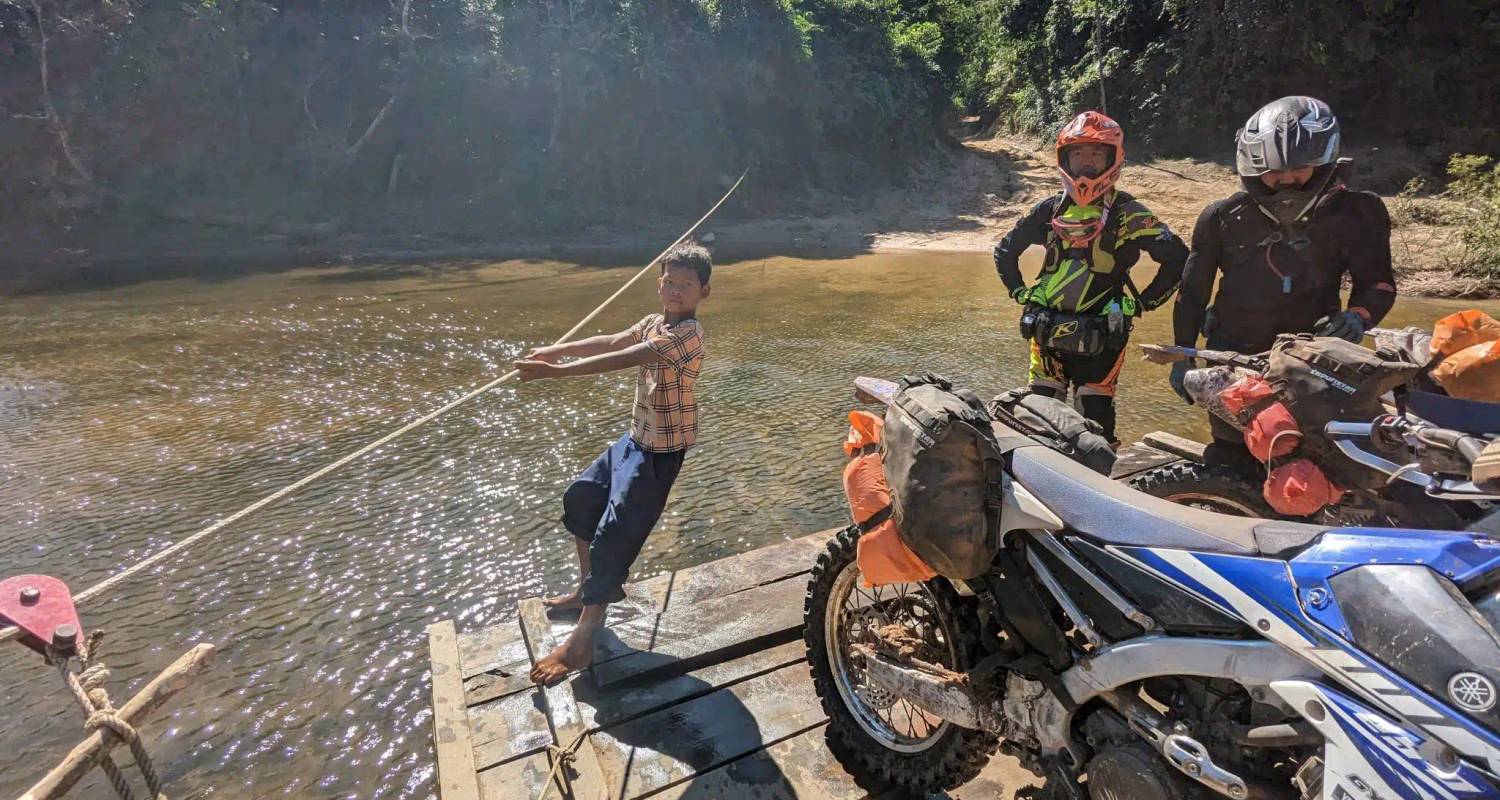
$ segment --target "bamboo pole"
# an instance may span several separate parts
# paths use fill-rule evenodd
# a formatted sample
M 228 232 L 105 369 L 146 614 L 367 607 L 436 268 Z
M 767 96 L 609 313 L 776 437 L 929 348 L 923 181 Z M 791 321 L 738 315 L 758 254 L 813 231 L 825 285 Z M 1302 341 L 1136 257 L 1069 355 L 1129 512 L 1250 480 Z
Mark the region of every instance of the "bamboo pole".
M 192 678 L 214 662 L 215 650 L 214 645 L 204 643 L 195 646 L 156 677 L 115 713 L 134 727 L 155 712 L 190 683 Z M 112 749 L 123 742 L 116 736 L 103 729 L 93 731 L 84 741 L 74 747 L 62 762 L 18 799 L 20 800 L 58 800 L 75 785 Z

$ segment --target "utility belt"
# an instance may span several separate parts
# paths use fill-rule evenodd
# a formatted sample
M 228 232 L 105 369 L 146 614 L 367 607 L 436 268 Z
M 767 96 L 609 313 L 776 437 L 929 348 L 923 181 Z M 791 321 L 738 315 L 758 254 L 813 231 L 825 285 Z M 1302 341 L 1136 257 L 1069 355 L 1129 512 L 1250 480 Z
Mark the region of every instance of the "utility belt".
M 1113 313 L 1075 314 L 1031 304 L 1023 311 L 1020 324 L 1022 338 L 1034 340 L 1040 347 L 1055 351 L 1087 356 L 1097 355 L 1109 350 L 1122 350 L 1126 345 L 1137 308 L 1133 298 L 1127 297 L 1121 299 L 1119 312 Z

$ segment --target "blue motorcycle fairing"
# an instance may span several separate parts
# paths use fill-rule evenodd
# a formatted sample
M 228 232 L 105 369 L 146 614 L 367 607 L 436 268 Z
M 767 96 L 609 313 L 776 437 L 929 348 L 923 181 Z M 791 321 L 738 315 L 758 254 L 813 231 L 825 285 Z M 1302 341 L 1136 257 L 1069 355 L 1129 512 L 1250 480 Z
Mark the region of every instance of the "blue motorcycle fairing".
M 1327 579 L 1338 572 L 1366 564 L 1425 565 L 1464 588 L 1500 567 L 1500 542 L 1477 533 L 1374 528 L 1370 529 L 1342 529 L 1326 533 L 1290 561 L 1300 588 L 1310 588 L 1302 583 Z
M 1260 635 L 1283 646 L 1322 669 L 1370 705 L 1442 741 L 1466 757 L 1500 774 L 1500 738 L 1473 722 L 1353 646 L 1341 635 L 1307 614 L 1293 576 L 1293 561 L 1142 547 L 1111 546 L 1113 552 L 1252 626 Z M 1431 556 L 1456 557 L 1441 551 L 1450 546 L 1462 553 L 1463 543 L 1475 538 L 1465 534 L 1408 534 L 1409 549 L 1397 553 L 1391 536 L 1371 536 L 1379 550 L 1362 552 L 1352 541 L 1336 543 L 1349 556 L 1362 556 L 1359 561 L 1324 562 L 1329 576 L 1336 565 L 1340 569 L 1389 559 L 1388 563 L 1411 564 L 1413 559 Z M 1426 536 L 1434 537 L 1432 542 L 1420 542 Z
M 1434 752 L 1431 738 L 1406 728 L 1333 687 L 1320 683 L 1293 680 L 1272 682 L 1270 689 L 1295 709 L 1325 737 L 1323 798 L 1395 797 L 1452 800 L 1500 799 L 1500 793 L 1483 772 L 1462 761 L 1445 769 L 1434 764 L 1422 751 Z
M 1328 580 L 1341 572 L 1371 564 L 1427 566 L 1460 586 L 1480 579 L 1500 567 L 1500 543 L 1480 535 L 1465 533 L 1380 529 L 1345 529 L 1324 534 L 1311 546 L 1288 562 L 1304 613 L 1346 641 L 1350 640 L 1350 633 Z

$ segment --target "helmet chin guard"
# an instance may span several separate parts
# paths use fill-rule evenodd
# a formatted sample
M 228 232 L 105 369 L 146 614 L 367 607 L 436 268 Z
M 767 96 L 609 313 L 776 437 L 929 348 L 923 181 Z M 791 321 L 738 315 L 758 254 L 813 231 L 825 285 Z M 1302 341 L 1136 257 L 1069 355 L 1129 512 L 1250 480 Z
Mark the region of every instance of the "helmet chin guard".
M 1078 205 L 1092 205 L 1113 190 L 1124 164 L 1123 131 L 1114 120 L 1097 111 L 1086 111 L 1076 117 L 1060 131 L 1056 146 L 1057 166 L 1065 192 Z M 1066 166 L 1066 150 L 1070 147 L 1085 144 L 1096 144 L 1111 148 L 1110 160 L 1103 172 L 1096 177 L 1076 176 L 1070 173 Z

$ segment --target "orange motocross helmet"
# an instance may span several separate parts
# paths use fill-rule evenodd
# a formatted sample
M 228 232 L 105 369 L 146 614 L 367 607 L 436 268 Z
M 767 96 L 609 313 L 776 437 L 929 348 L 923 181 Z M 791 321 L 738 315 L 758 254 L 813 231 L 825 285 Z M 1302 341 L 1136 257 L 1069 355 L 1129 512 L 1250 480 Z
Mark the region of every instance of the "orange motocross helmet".
M 1114 120 L 1097 111 L 1086 111 L 1075 118 L 1063 128 L 1059 134 L 1056 147 L 1057 165 L 1066 192 L 1076 204 L 1083 206 L 1091 205 L 1106 195 L 1114 188 L 1124 163 L 1124 132 Z M 1069 147 L 1083 144 L 1100 144 L 1112 148 L 1111 159 L 1103 172 L 1098 177 L 1076 176 L 1071 174 L 1067 168 L 1066 151 Z

